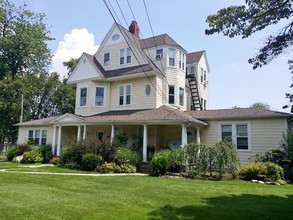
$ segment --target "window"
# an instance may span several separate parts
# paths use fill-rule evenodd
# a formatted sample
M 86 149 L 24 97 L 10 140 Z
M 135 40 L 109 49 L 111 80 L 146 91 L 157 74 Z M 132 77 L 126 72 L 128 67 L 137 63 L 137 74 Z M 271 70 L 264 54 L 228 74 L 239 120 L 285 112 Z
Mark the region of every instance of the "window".
M 237 138 L 236 136 L 237 140 L 237 149 L 242 150 L 248 150 L 248 131 L 247 124 L 237 124 L 236 126 Z
M 202 98 L 201 99 L 201 110 L 206 110 L 206 99 Z
M 104 106 L 105 89 L 104 87 L 96 87 L 95 100 L 95 106 Z
M 203 79 L 205 83 L 207 79 L 206 78 L 206 70 L 204 70 L 204 74 L 203 77 L 205 79 Z
M 40 145 L 46 145 L 47 143 L 47 130 L 36 129 L 32 129 L 28 131 L 28 140 L 32 141 L 35 143 L 33 144 Z
M 185 55 L 186 54 L 182 53 L 182 69 L 184 72 L 185 68 Z
M 127 64 L 131 63 L 131 52 L 130 48 L 122 48 L 124 49 L 120 49 L 120 65 L 127 63 L 129 63 Z
M 80 106 L 86 106 L 87 96 L 87 88 L 81 88 L 80 91 Z
M 195 73 L 195 69 L 193 65 L 190 70 L 191 70 L 191 75 L 194 75 Z
M 232 125 L 222 125 L 222 140 L 226 140 L 231 141 L 232 139 Z
M 232 142 L 236 145 L 236 149 L 239 150 L 250 150 L 250 144 L 249 123 L 228 123 L 226 124 L 222 124 L 221 127 L 221 140 L 227 140 L 234 141 Z
M 182 58 L 182 52 L 180 50 L 179 55 L 179 67 L 181 70 Z
M 175 66 L 175 49 L 173 49 L 169 48 L 168 55 L 169 59 L 168 64 L 170 66 Z
M 203 80 L 204 76 L 203 78 L 204 74 L 204 70 L 205 69 L 201 68 L 201 73 L 200 80 L 202 84 L 203 82 Z
M 156 52 L 156 60 L 159 60 L 163 58 L 163 49 L 157 49 Z
M 175 86 L 171 85 L 169 85 L 169 92 L 168 90 L 169 97 L 168 95 L 169 99 L 169 104 L 175 104 L 175 95 L 174 97 L 175 93 Z
M 125 54 L 125 49 L 120 49 L 120 65 L 123 64 L 124 64 Z
M 127 63 L 131 63 L 131 52 L 130 48 L 128 48 L 126 49 L 127 55 Z
M 119 105 L 130 105 L 131 103 L 131 85 L 123 85 L 119 86 Z
M 41 143 L 41 145 L 46 145 L 47 137 L 47 130 L 42 130 Z
M 104 53 L 104 64 L 109 64 L 110 62 L 110 53 Z
M 182 106 L 184 106 L 184 89 L 180 87 L 179 90 L 179 104 Z

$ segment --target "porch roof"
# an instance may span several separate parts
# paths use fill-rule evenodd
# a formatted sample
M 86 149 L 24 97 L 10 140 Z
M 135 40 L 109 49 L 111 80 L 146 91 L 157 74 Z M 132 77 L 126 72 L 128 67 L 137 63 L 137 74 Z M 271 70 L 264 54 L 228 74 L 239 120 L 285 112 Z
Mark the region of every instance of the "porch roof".
M 186 113 L 170 107 L 166 106 L 162 106 L 156 109 L 136 110 L 129 110 L 111 111 L 98 114 L 90 116 L 86 116 L 84 117 L 87 122 L 108 122 L 112 123 L 119 122 L 141 122 L 152 123 L 163 122 L 194 123 L 203 126 L 207 126 L 207 123 L 199 120 Z
M 233 109 L 221 109 L 215 110 L 195 111 L 187 111 L 186 113 L 200 120 L 206 120 L 227 119 L 231 119 L 229 120 L 236 119 L 243 119 L 264 118 L 287 118 L 292 116 L 292 114 L 281 112 L 269 110 L 252 108 L 237 108 Z

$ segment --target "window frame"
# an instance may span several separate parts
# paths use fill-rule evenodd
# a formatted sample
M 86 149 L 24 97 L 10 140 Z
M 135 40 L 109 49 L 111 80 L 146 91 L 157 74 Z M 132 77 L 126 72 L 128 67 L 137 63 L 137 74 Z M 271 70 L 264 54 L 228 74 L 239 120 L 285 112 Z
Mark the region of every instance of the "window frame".
M 95 107 L 105 107 L 106 97 L 106 87 L 104 86 L 97 85 L 96 87 L 95 85 L 94 92 L 94 103 L 93 103 Z M 97 90 L 98 88 L 102 88 L 104 90 L 103 93 L 103 99 L 102 103 L 104 104 L 100 105 L 97 105 Z
M 185 102 L 184 103 L 185 91 L 183 87 L 179 87 L 178 91 L 179 99 L 179 104 L 180 106 L 184 106 Z M 182 95 L 181 92 L 181 91 L 183 91 Z
M 79 107 L 86 107 L 87 105 L 87 95 L 88 97 L 87 87 L 81 87 L 79 90 Z M 84 90 L 86 90 L 85 97 L 82 97 L 82 90 L 86 89 Z M 82 103 L 82 98 L 85 98 L 85 103 L 83 106 Z
M 175 105 L 176 102 L 175 97 L 175 93 L 176 89 L 175 85 L 170 85 L 172 84 L 168 85 L 168 91 L 167 89 L 168 99 L 168 104 L 173 105 Z M 170 94 L 170 87 L 173 87 L 173 94 Z M 170 103 L 170 96 L 173 97 L 173 103 Z
M 133 63 L 132 62 L 132 52 L 130 48 L 129 47 L 127 48 L 120 48 L 119 51 L 119 65 L 124 65 Z
M 219 125 L 219 139 L 221 142 L 222 138 L 222 126 L 225 125 L 231 125 L 232 127 L 232 140 L 235 145 L 237 153 L 238 152 L 250 152 L 252 147 L 251 144 L 251 123 L 249 122 L 243 121 L 239 121 L 235 122 L 220 122 Z M 237 140 L 238 136 L 237 135 L 237 125 L 246 125 L 247 127 L 247 137 L 246 135 L 247 141 L 247 145 L 248 143 L 247 149 L 238 149 Z
M 38 145 L 47 145 L 48 141 L 48 129 L 34 128 L 29 128 L 27 134 L 27 139 L 33 141 L 34 143 L 34 144 Z M 44 144 L 43 144 L 43 140 L 45 139 Z M 32 138 L 30 134 L 30 133 L 32 133 Z
M 155 60 L 159 60 L 163 59 L 163 48 L 157 48 L 156 51 Z M 161 51 L 161 53 L 158 52 Z
M 104 58 L 103 62 L 105 66 L 106 65 L 110 64 L 111 60 L 111 56 L 110 52 L 105 52 L 103 58 Z M 106 62 L 106 57 L 104 57 L 108 54 L 109 57 L 108 58 Z
M 168 67 L 176 67 L 176 49 L 172 48 L 168 48 Z M 171 53 L 170 55 L 170 51 L 174 51 L 174 57 L 170 57 Z M 173 65 L 170 65 L 170 59 L 173 59 Z
M 132 104 L 132 93 L 133 95 L 132 88 L 132 84 L 120 84 L 122 85 L 118 85 L 118 106 L 131 106 Z M 127 94 L 127 89 L 128 85 L 130 88 L 130 94 Z M 120 88 L 123 87 L 123 93 L 121 96 L 120 91 L 121 91 Z M 127 103 L 128 97 L 126 96 L 130 96 L 129 99 L 129 103 Z M 121 102 L 120 97 L 122 97 L 122 105 Z

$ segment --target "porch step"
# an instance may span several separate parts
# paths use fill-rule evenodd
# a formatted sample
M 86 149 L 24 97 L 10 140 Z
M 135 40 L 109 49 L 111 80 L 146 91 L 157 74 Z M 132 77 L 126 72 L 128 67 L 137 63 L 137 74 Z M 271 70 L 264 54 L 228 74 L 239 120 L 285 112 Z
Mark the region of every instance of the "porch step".
M 140 168 L 137 169 L 137 172 L 140 173 L 151 174 L 151 163 L 149 162 L 143 162 Z

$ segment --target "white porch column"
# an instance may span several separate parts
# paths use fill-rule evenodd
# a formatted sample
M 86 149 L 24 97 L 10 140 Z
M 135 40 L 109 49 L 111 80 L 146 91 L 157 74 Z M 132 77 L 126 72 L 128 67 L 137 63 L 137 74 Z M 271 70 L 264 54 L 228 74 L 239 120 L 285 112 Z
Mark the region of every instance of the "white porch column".
M 145 124 L 142 126 L 144 127 L 143 134 L 143 162 L 147 162 L 147 143 L 148 145 L 147 141 L 148 137 L 147 129 L 147 125 Z
M 86 137 L 87 131 L 87 129 L 86 125 L 82 125 L 84 126 L 83 135 L 83 141 Z
M 200 128 L 198 127 L 196 127 L 196 143 L 199 144 L 201 143 L 200 136 Z
M 77 138 L 77 142 L 80 142 L 81 128 L 80 124 L 79 126 L 78 124 Z
M 57 148 L 57 156 L 60 156 L 61 140 L 62 131 L 61 133 L 62 128 L 61 125 L 57 126 L 59 127 L 58 133 Z
M 112 143 L 114 138 L 115 132 L 115 127 L 112 123 L 111 128 L 111 136 L 110 143 L 112 146 Z
M 52 154 L 55 155 L 56 151 L 55 152 L 56 144 L 56 127 L 54 124 L 53 128 L 53 132 L 52 145 Z
M 183 148 L 187 143 L 187 132 L 186 125 L 184 124 L 182 124 L 182 128 L 181 141 L 181 147 Z

